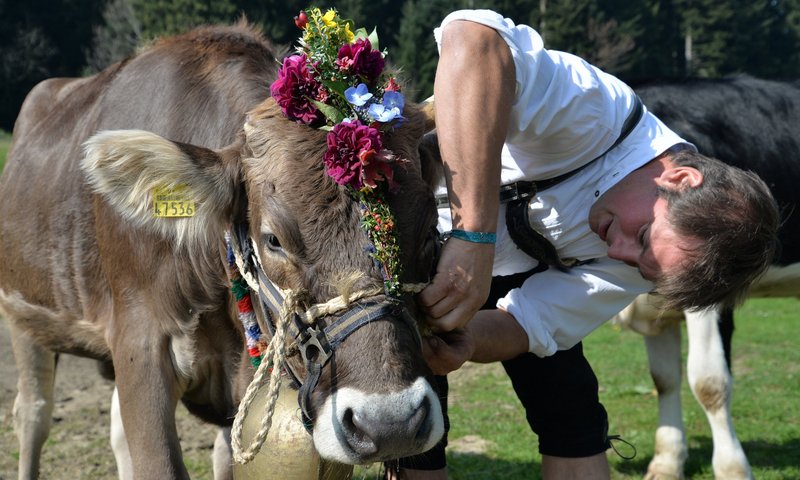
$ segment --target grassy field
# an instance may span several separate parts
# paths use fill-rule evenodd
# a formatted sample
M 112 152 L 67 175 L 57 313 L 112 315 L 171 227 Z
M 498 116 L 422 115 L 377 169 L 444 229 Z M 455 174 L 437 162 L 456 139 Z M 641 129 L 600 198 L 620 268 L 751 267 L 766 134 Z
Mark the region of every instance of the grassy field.
M 796 299 L 766 300 L 750 300 L 738 313 L 734 347 L 735 388 L 733 407 L 735 425 L 757 479 L 800 479 L 800 356 L 797 339 L 800 323 L 796 317 L 800 304 Z M 529 430 L 522 411 L 501 368 L 483 365 L 468 365 L 465 371 L 453 376 L 451 390 L 450 476 L 452 480 L 483 479 L 511 480 L 540 478 L 536 436 Z M 601 328 L 590 336 L 585 343 L 587 356 L 594 366 L 600 382 L 601 398 L 610 415 L 610 434 L 618 434 L 635 446 L 639 454 L 632 460 L 624 460 L 609 451 L 613 479 L 642 478 L 653 452 L 654 433 L 657 422 L 657 399 L 650 380 L 642 338 L 638 334 L 617 330 L 609 325 Z M 714 476 L 711 467 L 712 441 L 704 413 L 696 403 L 684 380 L 683 393 L 684 415 L 689 441 L 689 457 L 685 475 L 691 479 L 710 479 Z M 618 444 L 621 452 L 627 455 L 631 453 L 630 447 Z M 373 478 L 360 471 L 361 478 Z M 684 341 L 684 366 L 686 350 Z
M 734 371 L 735 379 L 733 409 L 735 427 L 753 468 L 754 477 L 760 480 L 779 480 L 800 479 L 800 353 L 797 340 L 800 329 L 800 322 L 797 318 L 800 302 L 795 299 L 749 300 L 737 313 L 734 346 Z M 529 429 L 522 411 L 501 366 L 468 364 L 462 370 L 451 375 L 451 426 L 448 461 L 451 480 L 527 480 L 540 478 L 536 436 Z M 601 399 L 610 415 L 610 434 L 618 434 L 636 447 L 637 455 L 633 460 L 623 460 L 611 450 L 608 455 L 614 479 L 641 479 L 653 454 L 655 428 L 657 424 L 657 399 L 649 374 L 642 336 L 607 325 L 600 328 L 585 341 L 586 355 L 592 363 L 599 378 Z M 711 460 L 713 446 L 705 415 L 694 399 L 684 379 L 682 393 L 689 448 L 686 479 L 714 479 Z M 367 469 L 357 468 L 355 479 L 376 479 L 377 467 Z M 628 456 L 632 448 L 617 443 L 620 452 Z M 684 338 L 683 352 L 685 365 L 686 343 Z
M 0 130 L 0 172 L 5 164 L 5 160 L 7 153 L 9 147 L 11 142 L 11 135 L 4 131 Z

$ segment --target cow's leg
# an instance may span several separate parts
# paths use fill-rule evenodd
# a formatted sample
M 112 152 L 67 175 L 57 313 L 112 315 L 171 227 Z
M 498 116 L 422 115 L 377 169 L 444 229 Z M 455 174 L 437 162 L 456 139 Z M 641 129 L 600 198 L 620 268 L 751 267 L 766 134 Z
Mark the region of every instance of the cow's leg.
M 175 420 L 175 412 L 180 394 L 179 381 L 171 353 L 169 337 L 146 327 L 151 324 L 157 327 L 158 322 L 143 322 L 132 316 L 118 329 L 112 352 L 122 420 L 132 462 L 134 477 L 143 479 L 180 478 L 189 479 L 184 465 Z
M 232 467 L 233 461 L 232 457 L 231 436 L 231 427 L 220 427 L 214 443 L 214 447 L 212 455 L 212 461 L 214 476 L 214 480 L 233 480 L 233 471 Z
M 732 361 L 731 357 L 732 353 L 732 340 L 735 328 L 733 316 L 733 308 L 729 307 L 726 307 L 721 310 L 718 324 L 720 336 L 725 356 L 727 366 L 732 376 Z
M 654 457 L 651 461 L 645 478 L 650 480 L 683 479 L 683 468 L 687 453 L 681 405 L 681 339 L 680 324 L 676 322 L 669 322 L 658 335 L 645 337 L 651 376 L 658 392 L 659 414 L 659 425 L 656 432 Z
M 723 479 L 752 479 L 750 466 L 735 432 L 730 411 L 732 387 L 732 379 L 727 365 L 718 327 L 719 311 L 712 309 L 686 312 L 688 344 L 689 342 L 687 374 L 690 386 L 696 398 L 705 411 L 711 428 L 714 448 L 713 453 L 713 466 L 716 478 Z
M 18 391 L 13 408 L 14 427 L 19 441 L 19 479 L 33 479 L 38 478 L 42 447 L 49 434 L 54 403 L 54 386 L 57 355 L 52 352 L 34 343 L 30 336 L 9 322 L 9 326 L 13 349 L 16 362 L 18 379 L 17 384 Z
M 111 444 L 117 466 L 118 476 L 120 480 L 133 480 L 133 467 L 130 453 L 122 421 L 119 402 L 119 394 L 117 388 L 115 387 L 112 397 L 110 420 L 110 436 Z

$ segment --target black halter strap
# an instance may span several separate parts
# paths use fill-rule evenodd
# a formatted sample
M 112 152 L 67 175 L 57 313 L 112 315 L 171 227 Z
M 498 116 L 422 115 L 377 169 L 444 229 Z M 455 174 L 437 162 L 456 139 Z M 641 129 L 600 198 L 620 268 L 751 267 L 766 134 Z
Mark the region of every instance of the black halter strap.
M 288 326 L 288 335 L 295 340 L 306 370 L 305 378 L 287 363 L 286 370 L 299 387 L 298 399 L 304 418 L 304 424 L 310 432 L 312 422 L 310 416 L 310 397 L 319 380 L 323 367 L 334 357 L 335 349 L 349 336 L 360 328 L 374 321 L 393 319 L 399 317 L 414 333 L 417 344 L 421 349 L 421 338 L 415 322 L 408 313 L 399 299 L 384 296 L 384 300 L 376 301 L 357 302 L 349 306 L 345 313 L 335 317 L 327 317 L 332 319 L 325 327 L 321 327 L 317 322 L 305 323 L 297 313 L 292 314 L 292 320 Z M 278 317 L 283 313 L 284 297 L 282 293 L 266 275 L 258 262 L 249 240 L 247 223 L 241 223 L 234 226 L 231 241 L 241 253 L 247 273 L 256 275 L 258 284 L 258 295 L 270 336 L 276 335 Z

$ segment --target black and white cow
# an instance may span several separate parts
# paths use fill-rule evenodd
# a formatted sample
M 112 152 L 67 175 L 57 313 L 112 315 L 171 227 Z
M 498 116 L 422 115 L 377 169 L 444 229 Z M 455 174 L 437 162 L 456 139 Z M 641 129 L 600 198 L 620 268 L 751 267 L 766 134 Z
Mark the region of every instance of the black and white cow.
M 736 166 L 756 172 L 766 181 L 783 211 L 783 224 L 779 234 L 782 248 L 774 266 L 752 287 L 751 296 L 770 297 L 794 297 L 800 293 L 800 212 L 794 211 L 800 196 L 796 183 L 800 173 L 800 83 L 785 83 L 740 76 L 723 79 L 698 79 L 682 82 L 642 86 L 636 89 L 646 106 L 671 128 L 696 145 L 701 152 Z M 682 479 L 687 450 L 680 401 L 681 371 L 681 335 L 678 321 L 685 318 L 688 341 L 687 377 L 692 391 L 705 412 L 711 426 L 714 447 L 713 464 L 715 476 L 721 479 L 752 479 L 751 469 L 734 429 L 730 410 L 732 387 L 730 368 L 730 344 L 733 331 L 733 309 L 722 308 L 685 312 L 663 312 L 658 308 L 658 297 L 642 296 L 614 319 L 645 335 L 651 373 L 659 395 L 659 425 L 656 435 L 655 453 L 645 477 L 649 479 Z

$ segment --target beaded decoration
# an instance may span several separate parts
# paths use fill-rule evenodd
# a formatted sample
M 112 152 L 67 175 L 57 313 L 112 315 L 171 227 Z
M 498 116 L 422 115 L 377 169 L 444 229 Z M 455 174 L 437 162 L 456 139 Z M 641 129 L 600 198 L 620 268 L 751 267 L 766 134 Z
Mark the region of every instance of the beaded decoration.
M 260 366 L 263 356 L 267 349 L 268 343 L 265 339 L 258 323 L 253 309 L 251 297 L 251 291 L 245 280 L 240 273 L 235 261 L 234 253 L 232 248 L 230 234 L 226 232 L 227 259 L 229 266 L 229 279 L 231 286 L 231 291 L 237 301 L 238 317 L 245 331 L 246 343 L 248 353 L 251 365 L 256 369 Z

